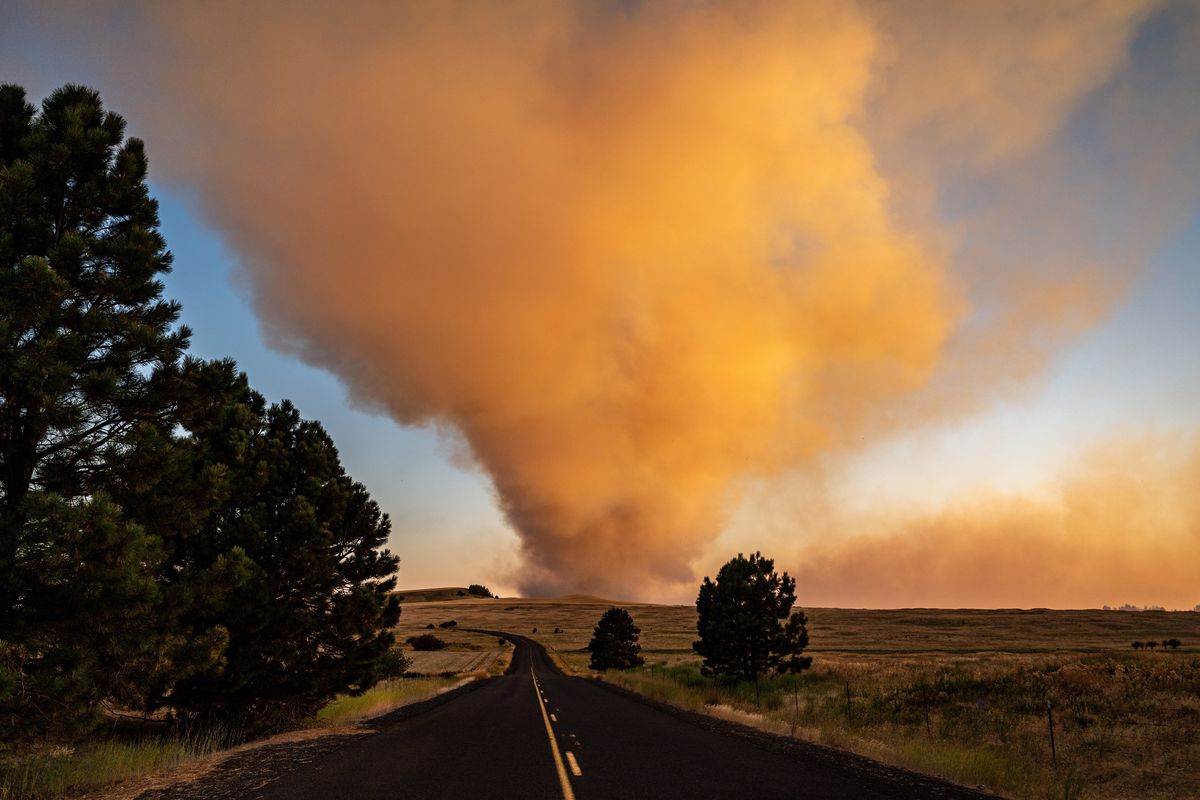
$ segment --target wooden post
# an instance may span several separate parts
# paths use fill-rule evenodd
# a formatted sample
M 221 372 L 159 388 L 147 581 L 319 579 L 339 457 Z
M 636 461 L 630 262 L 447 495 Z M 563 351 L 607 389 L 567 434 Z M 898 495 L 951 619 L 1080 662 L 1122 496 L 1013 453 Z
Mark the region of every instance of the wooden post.
M 794 738 L 797 729 L 799 717 L 798 689 L 799 683 L 798 676 L 793 676 L 794 680 L 793 684 L 794 704 L 794 711 L 791 729 L 791 734 Z
M 1050 743 L 1052 754 L 1052 764 L 1057 767 L 1056 751 L 1054 733 L 1054 725 L 1051 699 L 1047 698 L 1046 704 L 1048 719 L 1048 724 Z
M 851 696 L 850 684 L 847 682 L 845 689 L 847 715 L 848 722 L 852 717 Z

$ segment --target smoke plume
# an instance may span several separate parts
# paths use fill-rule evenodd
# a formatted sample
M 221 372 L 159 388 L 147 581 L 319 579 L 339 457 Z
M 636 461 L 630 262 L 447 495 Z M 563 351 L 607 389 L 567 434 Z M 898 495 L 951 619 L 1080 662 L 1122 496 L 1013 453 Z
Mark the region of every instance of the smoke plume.
M 428 3 L 349 5 L 211 3 L 153 7 L 136 21 L 155 44 L 141 115 L 153 134 L 156 174 L 187 182 L 245 260 L 247 284 L 272 343 L 340 376 L 355 399 L 406 424 L 434 424 L 456 432 L 490 479 L 523 549 L 522 590 L 535 593 L 583 590 L 645 596 L 692 580 L 693 560 L 721 529 L 743 481 L 798 467 L 896 428 L 974 407 L 990 388 L 1027 377 L 1050 349 L 1100 316 L 1130 264 L 1106 271 L 1066 253 L 1008 263 L 963 262 L 962 228 L 979 229 L 975 248 L 1013 229 L 989 216 L 949 230 L 935 212 L 949 170 L 979 178 L 1020 170 L 1061 129 L 1078 99 L 1105 83 L 1126 60 L 1129 42 L 1150 3 L 965 5 L 951 13 L 942 3 L 908 8 L 818 0 L 804 3 Z
M 355 396 L 409 424 L 436 422 L 458 429 L 489 476 L 525 551 L 525 591 L 621 591 L 692 579 L 689 557 L 718 530 L 738 477 L 777 469 L 844 440 L 880 405 L 925 383 L 960 311 L 941 262 L 891 222 L 886 189 L 865 139 L 851 124 L 867 85 L 875 37 L 865 17 L 842 5 L 648 8 L 629 13 L 563 4 L 523 6 L 418 4 L 335 22 L 306 11 L 280 16 L 252 8 L 168 22 L 204 47 L 178 75 L 203 114 L 189 122 L 188 142 L 221 143 L 236 128 L 238 147 L 198 152 L 216 215 L 250 265 L 255 302 L 276 343 L 342 376 Z
M 1062 477 L 1046 498 L 978 497 L 938 512 L 898 522 L 894 519 L 852 522 L 833 513 L 822 522 L 828 538 L 789 553 L 804 602 L 814 605 L 869 607 L 1018 607 L 1096 608 L 1105 605 L 1156 603 L 1187 611 L 1200 601 L 1200 588 L 1195 579 L 1195 565 L 1200 562 L 1200 500 L 1194 488 L 1200 483 L 1200 439 L 1186 445 L 1155 440 L 1112 443 L 1088 454 L 1088 458 Z

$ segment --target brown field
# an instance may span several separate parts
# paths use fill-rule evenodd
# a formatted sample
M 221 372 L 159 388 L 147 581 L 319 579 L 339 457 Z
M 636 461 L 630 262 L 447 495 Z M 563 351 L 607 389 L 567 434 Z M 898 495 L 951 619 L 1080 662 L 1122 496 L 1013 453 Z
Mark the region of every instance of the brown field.
M 433 633 L 447 644 L 446 649 L 433 651 L 414 651 L 404 645 L 405 655 L 411 662 L 406 672 L 408 677 L 465 675 L 500 675 L 510 659 L 513 648 L 512 644 L 501 645 L 496 637 L 463 630 L 461 627 L 429 630 L 424 627 L 425 621 L 417 628 L 413 627 L 406 613 L 401 626 L 397 631 L 397 640 L 403 643 L 409 636 Z M 445 620 L 437 619 L 435 623 Z
M 641 628 L 646 668 L 604 678 L 667 702 L 838 747 L 1017 798 L 1200 798 L 1200 613 L 1015 610 L 888 610 L 808 609 L 813 668 L 798 680 L 783 678 L 752 684 L 729 684 L 702 676 L 691 646 L 696 634 L 693 607 L 624 604 Z M 460 625 L 523 634 L 544 643 L 568 671 L 588 674 L 586 646 L 596 621 L 610 604 L 596 598 L 564 598 L 556 600 L 455 600 L 451 602 L 405 602 L 400 626 L 401 638 L 451 618 Z M 1179 651 L 1134 652 L 1132 640 L 1182 639 Z M 1057 764 L 1051 763 L 1046 700 L 1054 705 Z

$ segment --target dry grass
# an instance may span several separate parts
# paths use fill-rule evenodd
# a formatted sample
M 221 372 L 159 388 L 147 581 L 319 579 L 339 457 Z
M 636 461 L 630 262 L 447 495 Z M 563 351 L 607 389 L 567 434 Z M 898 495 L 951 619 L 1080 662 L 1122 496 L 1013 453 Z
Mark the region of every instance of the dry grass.
M 730 684 L 702 676 L 691 646 L 696 634 L 693 607 L 625 604 L 639 626 L 647 668 L 603 677 L 663 701 L 771 730 L 848 749 L 884 761 L 1020 798 L 1200 798 L 1200 637 L 1200 614 L 1167 612 L 916 610 L 884 611 L 809 609 L 814 668 L 798 679 L 784 678 L 754 684 Z M 401 625 L 405 636 L 429 623 L 454 618 L 459 625 L 520 633 L 542 641 L 569 671 L 587 674 L 586 646 L 596 621 L 610 604 L 591 598 L 557 600 L 458 601 L 452 604 L 406 603 Z M 1177 652 L 1133 652 L 1132 640 L 1180 638 L 1186 645 Z M 1054 701 L 1058 765 L 1051 764 L 1045 702 Z
M 403 678 L 384 681 L 361 695 L 339 697 L 318 712 L 311 723 L 317 727 L 330 727 L 343 725 L 382 715 L 405 705 L 427 699 L 452 688 L 459 684 L 452 678 L 435 677 L 431 678 Z
M 177 735 L 147 738 L 139 741 L 108 739 L 89 742 L 77 747 L 61 747 L 25 753 L 0 766 L 0 800 L 41 800 L 77 797 L 90 790 L 171 768 L 230 746 L 233 737 L 224 729 L 214 728 Z
M 402 642 L 411 636 L 432 633 L 447 644 L 446 649 L 434 651 L 414 651 L 405 646 L 405 655 L 411 662 L 406 674 L 410 677 L 468 675 L 484 676 L 501 674 L 509 662 L 513 648 L 511 643 L 500 644 L 497 637 L 464 630 L 460 627 L 430 630 L 424 628 L 428 621 L 420 623 L 420 628 L 415 628 L 406 615 L 402 615 L 403 624 L 398 630 L 397 641 Z M 469 601 L 456 601 L 454 605 L 465 604 Z M 446 620 L 439 617 L 434 625 Z
M 311 736 L 353 732 L 355 723 L 434 696 L 486 673 L 484 668 L 466 677 L 403 678 L 383 682 L 359 696 L 340 696 L 319 712 L 308 724 L 309 731 L 294 732 L 228 749 L 237 737 L 225 729 L 218 728 L 192 732 L 149 735 L 132 740 L 117 738 L 98 738 L 75 747 L 61 747 L 25 752 L 0 764 L 0 800 L 59 800 L 102 792 L 105 797 L 133 797 L 149 786 L 194 778 L 231 753 L 269 743 L 293 739 L 296 735 Z M 475 658 L 486 656 L 490 662 L 498 662 L 500 653 L 475 653 Z M 510 655 L 502 654 L 505 664 Z

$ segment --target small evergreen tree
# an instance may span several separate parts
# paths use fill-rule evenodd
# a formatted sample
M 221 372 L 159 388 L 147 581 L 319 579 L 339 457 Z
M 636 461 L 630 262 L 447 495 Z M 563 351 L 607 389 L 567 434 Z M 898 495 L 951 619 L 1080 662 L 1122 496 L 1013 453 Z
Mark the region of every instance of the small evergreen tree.
M 467 590 L 467 594 L 480 597 L 489 598 L 489 599 L 494 597 L 493 593 L 485 586 L 478 584 L 471 584 Z
M 706 577 L 699 591 L 697 602 L 699 640 L 694 643 L 694 650 L 704 658 L 702 670 L 707 674 L 725 675 L 754 681 L 767 672 L 800 671 L 811 666 L 811 658 L 800 655 L 808 644 L 807 620 L 803 612 L 792 613 L 795 597 L 795 581 L 785 573 L 781 576 L 774 571 L 774 561 L 756 552 L 748 558 L 740 554 L 722 567 L 715 582 Z
M 644 661 L 640 654 L 640 646 L 638 642 L 640 632 L 629 613 L 624 609 L 613 607 L 604 613 L 595 627 L 593 636 L 588 645 L 591 656 L 589 667 L 596 670 L 625 669 L 643 665 Z

